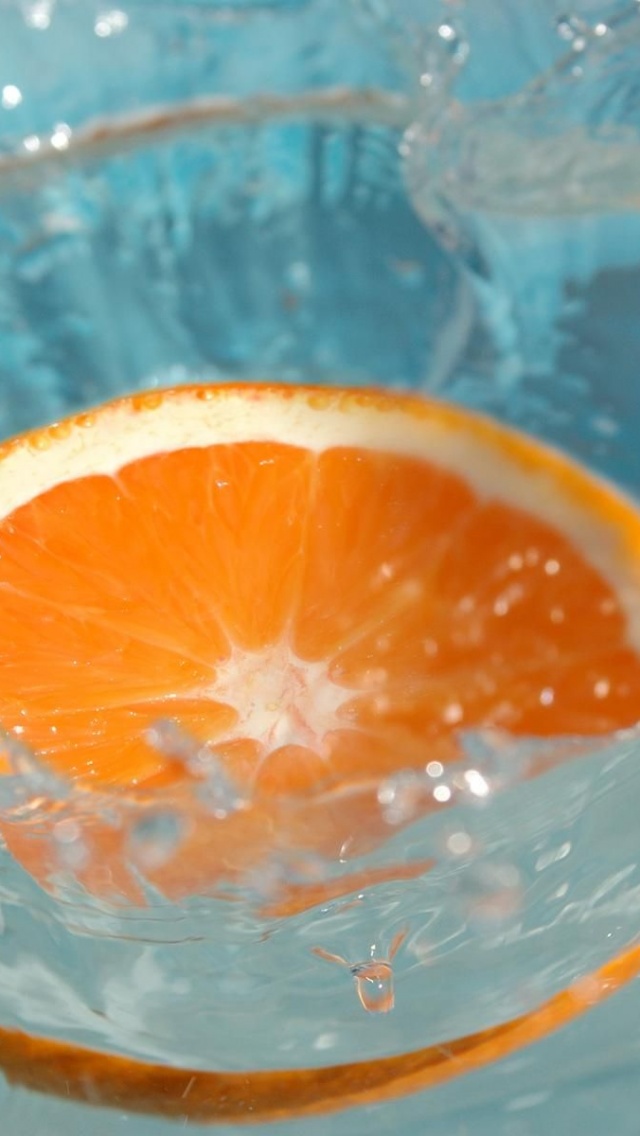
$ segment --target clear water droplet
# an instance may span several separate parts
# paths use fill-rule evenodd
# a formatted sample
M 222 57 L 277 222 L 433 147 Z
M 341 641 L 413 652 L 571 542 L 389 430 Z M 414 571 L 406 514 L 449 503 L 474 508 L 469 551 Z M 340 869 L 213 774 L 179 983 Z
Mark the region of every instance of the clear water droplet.
M 322 948 L 314 948 L 313 953 L 324 960 L 348 968 L 354 980 L 357 994 L 362 1007 L 369 1013 L 388 1013 L 394 1008 L 395 1002 L 394 977 L 392 962 L 407 936 L 408 930 L 405 926 L 394 935 L 386 958 L 375 958 L 376 947 L 374 943 L 370 949 L 370 958 L 361 962 L 352 963 L 340 956 L 327 951 Z
M 583 39 L 588 27 L 583 20 L 578 16 L 573 14 L 563 14 L 557 17 L 555 25 L 557 34 L 563 41 L 573 44 L 576 39 Z
M 447 834 L 444 840 L 444 850 L 446 855 L 456 860 L 465 858 L 473 854 L 476 846 L 472 836 L 466 830 L 458 829 Z
M 164 810 L 142 816 L 133 823 L 128 834 L 128 851 L 133 862 L 144 871 L 154 870 L 160 868 L 169 862 L 177 851 L 185 835 L 185 827 L 183 819 L 173 812 Z
M 363 1008 L 370 1013 L 386 1013 L 391 1011 L 395 1004 L 395 998 L 393 968 L 389 962 L 372 960 L 367 962 L 355 964 L 350 968 L 355 982 L 357 994 Z

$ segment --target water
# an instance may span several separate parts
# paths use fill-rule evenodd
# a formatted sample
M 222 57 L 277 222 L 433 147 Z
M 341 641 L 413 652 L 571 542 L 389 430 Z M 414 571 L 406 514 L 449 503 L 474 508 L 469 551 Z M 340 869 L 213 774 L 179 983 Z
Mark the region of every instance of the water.
M 0 417 L 6 434 L 129 389 L 198 377 L 261 377 L 425 388 L 484 407 L 559 443 L 637 492 L 640 487 L 637 381 L 638 199 L 637 5 L 573 4 L 466 3 L 358 2 L 346 13 L 325 0 L 82 10 L 73 3 L 6 8 L 0 123 Z M 149 1136 L 195 1125 L 199 1071 L 324 1067 L 444 1044 L 530 1012 L 634 943 L 640 929 L 640 859 L 637 845 L 638 741 L 634 732 L 604 742 L 518 743 L 500 734 L 465 735 L 465 761 L 455 770 L 429 761 L 422 776 L 401 773 L 377 787 L 389 843 L 368 856 L 337 862 L 279 853 L 228 891 L 174 902 L 158 886 L 158 873 L 180 856 L 190 814 L 169 799 L 88 801 L 64 783 L 51 784 L 36 758 L 11 744 L 16 777 L 7 780 L 0 807 L 14 822 L 11 839 L 45 851 L 51 866 L 48 893 L 4 849 L 0 859 L 0 1021 L 2 1026 L 188 1070 L 172 1120 L 135 1115 L 124 1090 L 109 1109 L 67 1104 L 72 1084 L 60 1078 L 58 1099 L 7 1087 L 0 1099 L 14 1136 L 94 1131 Z M 535 1136 L 576 1131 L 636 1136 L 639 988 L 635 984 L 574 1020 L 564 1032 L 421 1094 L 374 1105 L 363 1094 L 353 1111 L 275 1122 L 274 1133 L 429 1133 L 433 1136 Z M 211 754 L 161 721 L 149 743 L 187 766 L 194 780 L 194 807 L 222 826 L 245 806 Z M 89 1103 L 102 1099 L 98 1077 L 75 1086 Z M 80 884 L 99 869 L 103 897 L 97 901 Z M 243 1119 L 260 1109 L 249 1085 Z
M 634 321 L 624 315 L 633 307 L 637 284 L 638 202 L 633 189 L 639 170 L 637 77 L 634 64 L 640 30 L 636 3 L 615 5 L 575 4 L 570 12 L 548 4 L 535 13 L 513 15 L 511 66 L 495 69 L 506 88 L 495 93 L 487 78 L 487 46 L 478 33 L 476 6 L 467 6 L 469 53 L 451 64 L 445 85 L 426 83 L 420 110 L 404 141 L 408 184 L 419 213 L 466 265 L 491 343 L 483 366 L 479 356 L 451 388 L 571 448 L 582 457 L 635 488 L 640 474 L 632 436 L 638 410 L 636 388 L 625 361 L 635 353 Z M 518 52 L 528 54 L 516 83 L 511 73 Z

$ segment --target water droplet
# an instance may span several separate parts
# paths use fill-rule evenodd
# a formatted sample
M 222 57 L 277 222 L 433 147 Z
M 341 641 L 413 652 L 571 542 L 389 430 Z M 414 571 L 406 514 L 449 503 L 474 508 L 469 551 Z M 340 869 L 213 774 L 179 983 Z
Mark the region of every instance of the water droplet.
M 388 1013 L 394 1008 L 395 1002 L 394 979 L 392 961 L 405 940 L 408 929 L 404 928 L 394 935 L 387 958 L 375 958 L 375 944 L 370 949 L 370 958 L 364 962 L 350 963 L 341 956 L 326 951 L 322 948 L 314 948 L 313 953 L 320 958 L 347 968 L 354 979 L 357 995 L 362 1006 L 368 1013 Z
M 388 779 L 378 789 L 378 800 L 382 808 L 382 813 L 386 823 L 393 826 L 404 825 L 418 816 L 426 801 L 429 791 L 427 783 L 423 776 L 410 772 L 405 772 Z
M 75 871 L 81 870 L 87 864 L 89 857 L 89 852 L 84 840 L 81 826 L 75 818 L 67 817 L 57 821 L 53 827 L 52 834 L 56 850 L 57 859 L 62 867 Z
M 310 266 L 304 261 L 296 261 L 289 264 L 286 274 L 286 278 L 288 286 L 297 292 L 302 292 L 309 290 L 311 283 L 311 273 Z
M 58 123 L 55 127 L 51 135 L 50 141 L 53 148 L 59 151 L 63 151 L 68 148 L 72 132 L 70 127 L 65 123 Z
M 482 772 L 476 769 L 469 769 L 464 772 L 463 777 L 464 783 L 470 794 L 475 797 L 481 799 L 485 799 L 491 794 L 491 787 L 489 782 Z
M 35 2 L 27 4 L 24 8 L 24 20 L 28 27 L 37 30 L 47 30 L 51 23 L 54 6 L 52 0 L 35 0 Z
M 452 799 L 452 791 L 450 787 L 444 784 L 442 784 L 435 787 L 433 791 L 433 796 L 436 801 L 441 804 L 446 804 Z
M 357 993 L 361 1004 L 366 1011 L 372 1013 L 384 1013 L 389 1012 L 394 1008 L 395 1000 L 393 973 L 392 966 L 387 962 L 372 961 L 356 964 L 350 969 L 355 981 Z
M 451 24 L 443 23 L 438 28 L 438 34 L 442 40 L 448 43 L 452 42 L 458 37 L 455 29 Z
M 364 689 L 370 690 L 382 687 L 385 685 L 389 677 L 386 669 L 381 667 L 375 668 L 368 668 L 364 673 L 362 677 L 362 685 Z
M 564 14 L 557 17 L 556 22 L 556 31 L 559 37 L 566 42 L 573 43 L 577 36 L 581 38 L 586 30 L 586 25 L 580 17 L 570 14 Z
M 611 689 L 611 682 L 605 678 L 596 681 L 593 688 L 595 697 L 600 700 L 607 698 L 609 696 Z
M 144 815 L 134 822 L 128 834 L 128 851 L 134 863 L 144 871 L 155 870 L 165 865 L 175 854 L 185 834 L 185 826 L 181 817 L 171 811 L 163 811 Z
M 457 610 L 462 614 L 469 614 L 475 610 L 476 604 L 475 598 L 471 595 L 465 595 L 457 602 Z
M 531 755 L 527 744 L 518 741 L 507 732 L 494 727 L 481 730 L 464 732 L 461 738 L 465 754 L 469 763 L 466 772 L 474 771 L 479 772 L 492 792 L 501 792 L 519 783 L 527 777 L 531 768 Z M 475 785 L 481 788 L 480 796 L 482 796 L 482 786 L 478 780 Z M 465 780 L 462 787 L 470 787 Z
M 458 830 L 448 834 L 445 839 L 444 846 L 447 854 L 456 859 L 466 857 L 470 855 L 474 849 L 474 840 L 468 832 L 462 830 Z
M 540 693 L 539 698 L 540 705 L 547 707 L 553 705 L 555 698 L 555 693 L 553 689 L 548 687 L 543 689 Z
M 545 574 L 551 577 L 556 575 L 560 572 L 561 566 L 558 560 L 554 559 L 548 559 L 545 563 L 544 568 Z
M 16 86 L 12 84 L 8 84 L 2 88 L 1 97 L 1 101 L 3 109 L 13 109 L 20 105 L 23 99 L 21 90 Z
M 444 767 L 442 763 L 438 761 L 430 761 L 426 767 L 426 772 L 428 776 L 434 779 L 440 778 L 443 775 Z
M 460 703 L 454 702 L 446 706 L 442 715 L 444 722 L 450 725 L 455 725 L 461 722 L 464 716 L 464 710 Z
M 124 31 L 127 27 L 129 23 L 129 18 L 126 12 L 119 9 L 113 9 L 113 10 L 102 13 L 97 17 L 94 26 L 94 33 L 100 38 L 106 38 Z

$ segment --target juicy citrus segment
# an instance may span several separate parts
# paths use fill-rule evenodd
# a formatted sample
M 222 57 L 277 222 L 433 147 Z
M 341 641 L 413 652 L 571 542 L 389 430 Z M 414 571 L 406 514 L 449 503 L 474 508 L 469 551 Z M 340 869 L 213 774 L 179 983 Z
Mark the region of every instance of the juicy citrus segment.
M 178 1119 L 186 1123 L 225 1122 L 250 1125 L 330 1113 L 336 1110 L 386 1101 L 427 1089 L 486 1066 L 544 1038 L 610 997 L 640 972 L 640 949 L 636 946 L 565 991 L 558 994 L 531 1013 L 486 1030 L 422 1049 L 374 1060 L 316 1068 L 283 1070 L 209 1071 L 175 1068 L 143 1062 L 0 1028 L 0 1066 L 9 1083 L 93 1105 Z
M 640 519 L 620 494 L 544 447 L 462 410 L 403 396 L 245 386 L 179 389 L 145 399 L 124 400 L 85 418 L 6 445 L 0 455 L 0 723 L 58 771 L 97 786 L 175 786 L 186 778 L 184 765 L 150 748 L 147 731 L 160 719 L 174 719 L 197 743 L 209 743 L 247 801 L 243 817 L 228 826 L 226 847 L 254 842 L 255 858 L 278 836 L 333 855 L 353 843 L 357 810 L 357 846 L 369 847 L 387 831 L 376 801 L 375 782 L 397 770 L 458 757 L 460 729 L 496 727 L 522 735 L 596 735 L 637 722 L 640 691 Z M 207 864 L 212 882 L 230 870 L 222 838 L 199 833 L 197 819 L 187 847 L 211 843 Z M 280 797 L 299 802 L 281 816 Z

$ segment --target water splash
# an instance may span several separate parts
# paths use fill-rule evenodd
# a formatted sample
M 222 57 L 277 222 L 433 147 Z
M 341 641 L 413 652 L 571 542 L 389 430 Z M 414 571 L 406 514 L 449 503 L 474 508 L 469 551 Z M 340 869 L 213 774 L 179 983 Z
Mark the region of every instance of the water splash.
M 0 754 L 7 760 L 11 773 L 0 778 L 0 809 L 13 819 L 17 819 L 19 810 L 29 815 L 53 801 L 59 803 L 67 800 L 72 790 L 70 783 L 53 772 L 16 736 L 0 727 Z
M 197 783 L 196 795 L 202 804 L 218 819 L 223 819 L 244 807 L 246 800 L 227 771 L 221 758 L 209 744 L 200 742 L 185 731 L 176 723 L 170 720 L 159 720 L 147 732 L 145 736 L 148 744 L 160 754 L 184 766 L 185 770 Z
M 314 954 L 325 961 L 337 964 L 349 970 L 354 980 L 357 996 L 364 1010 L 370 1013 L 387 1013 L 393 1010 L 395 1005 L 394 975 L 392 964 L 394 958 L 407 936 L 407 930 L 403 929 L 394 936 L 387 957 L 377 958 L 375 944 L 370 947 L 370 959 L 361 962 L 351 963 L 342 957 L 318 947 L 313 949 Z

